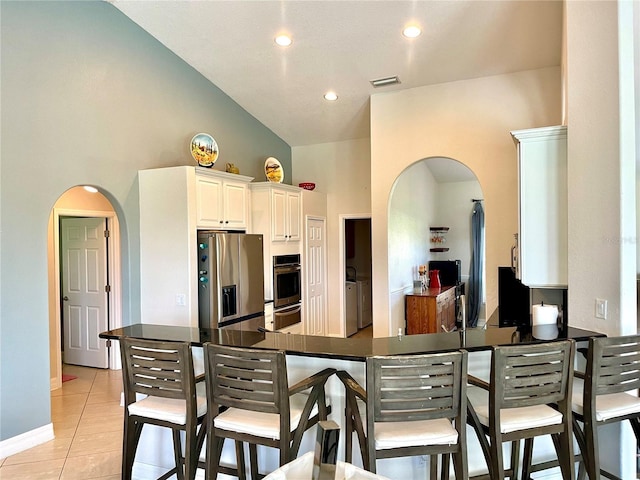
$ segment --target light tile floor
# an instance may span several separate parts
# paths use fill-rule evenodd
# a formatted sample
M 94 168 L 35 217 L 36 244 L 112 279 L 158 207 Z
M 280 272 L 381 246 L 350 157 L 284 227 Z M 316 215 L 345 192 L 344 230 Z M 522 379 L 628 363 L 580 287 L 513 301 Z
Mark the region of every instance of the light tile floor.
M 123 426 L 123 409 L 120 405 L 122 382 L 120 371 L 106 370 L 64 365 L 63 369 L 64 373 L 78 376 L 73 380 L 64 382 L 62 388 L 51 392 L 51 414 L 56 439 L 4 459 L 0 459 L 0 480 L 87 480 L 91 479 L 120 480 L 121 453 Z
M 372 331 L 373 329 L 371 325 L 360 330 L 348 338 L 372 338 Z

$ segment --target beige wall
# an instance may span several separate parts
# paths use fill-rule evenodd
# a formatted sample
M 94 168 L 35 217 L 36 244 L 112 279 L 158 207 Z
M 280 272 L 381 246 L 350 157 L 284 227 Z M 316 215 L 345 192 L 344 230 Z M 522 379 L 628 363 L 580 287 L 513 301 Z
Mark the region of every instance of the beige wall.
M 637 332 L 636 277 L 636 166 L 640 129 L 634 106 L 640 105 L 636 97 L 640 94 L 640 80 L 633 74 L 640 75 L 640 55 L 637 51 L 640 32 L 640 5 L 637 1 L 601 2 L 566 1 L 565 6 L 567 49 L 566 73 L 567 77 L 568 160 L 569 187 L 568 191 L 569 291 L 569 323 L 574 326 L 603 332 L 609 335 L 631 334 Z M 635 441 L 630 428 L 614 425 L 605 430 L 608 439 L 601 443 L 600 456 L 602 467 L 622 478 L 636 478 Z M 608 320 L 595 319 L 595 298 L 607 299 L 608 303 Z
M 306 181 L 316 182 L 316 191 L 327 194 L 327 226 L 328 308 L 327 312 L 328 324 L 327 335 L 342 335 L 341 319 L 342 289 L 335 287 L 340 285 L 343 278 L 341 268 L 340 215 L 351 214 L 368 216 L 371 210 L 370 153 L 369 139 L 322 144 L 292 148 L 293 185 Z
M 632 2 L 572 2 L 567 3 L 567 37 L 568 49 L 567 66 L 568 88 L 568 174 L 571 179 L 568 190 L 569 290 L 569 316 L 573 325 L 614 335 L 636 333 L 635 273 L 635 239 L 635 147 L 637 140 L 632 137 L 635 129 L 633 87 L 633 57 L 618 56 L 620 35 L 628 35 L 628 42 L 633 38 L 632 28 L 628 23 L 633 16 L 628 12 L 623 14 L 618 8 L 624 4 L 630 7 Z M 604 321 L 594 316 L 596 298 L 607 299 L 609 319 Z
M 509 264 L 513 235 L 517 230 L 517 213 L 516 150 L 508 131 L 519 129 L 560 124 L 561 118 L 561 94 L 560 67 L 549 68 L 424 87 L 390 93 L 374 95 L 371 100 L 371 179 L 373 230 L 373 288 L 374 336 L 385 336 L 389 330 L 390 304 L 388 224 L 388 204 L 395 179 L 409 165 L 420 159 L 435 156 L 454 158 L 471 168 L 477 175 L 485 200 L 487 243 L 486 249 L 487 269 L 487 316 L 491 315 L 497 305 L 497 266 Z

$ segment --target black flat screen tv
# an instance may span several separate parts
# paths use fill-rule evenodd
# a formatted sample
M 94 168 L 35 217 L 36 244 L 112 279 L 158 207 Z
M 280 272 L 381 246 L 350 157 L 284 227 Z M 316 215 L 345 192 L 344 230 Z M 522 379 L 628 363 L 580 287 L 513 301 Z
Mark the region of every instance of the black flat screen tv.
M 438 261 L 429 261 L 429 270 L 439 270 L 439 275 L 441 286 L 458 286 L 461 282 L 461 260 L 440 260 Z

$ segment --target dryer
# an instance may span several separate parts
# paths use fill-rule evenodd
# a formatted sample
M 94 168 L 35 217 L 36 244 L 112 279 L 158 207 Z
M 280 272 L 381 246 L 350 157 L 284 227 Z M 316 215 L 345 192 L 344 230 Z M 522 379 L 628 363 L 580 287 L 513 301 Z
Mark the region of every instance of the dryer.
M 345 316 L 346 338 L 358 332 L 358 301 L 357 286 L 356 282 L 350 281 L 345 281 Z

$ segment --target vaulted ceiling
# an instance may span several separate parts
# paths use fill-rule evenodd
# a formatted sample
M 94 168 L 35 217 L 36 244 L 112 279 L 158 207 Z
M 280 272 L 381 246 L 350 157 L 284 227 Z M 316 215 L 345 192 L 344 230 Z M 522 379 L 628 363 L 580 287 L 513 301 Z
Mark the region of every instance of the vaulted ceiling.
M 562 1 L 419 0 L 365 1 L 334 0 L 310 1 L 282 0 L 278 1 L 218 0 L 203 1 L 111 0 L 112 4 L 203 75 L 291 146 L 296 146 L 369 137 L 369 99 L 371 95 L 433 84 L 561 65 Z M 370 80 L 398 75 L 400 84 L 374 88 Z M 422 34 L 415 38 L 405 38 L 401 31 L 409 24 L 420 26 Z M 273 39 L 280 33 L 288 33 L 294 42 L 288 47 L 277 46 Z M 331 89 L 339 98 L 331 103 L 322 96 Z

